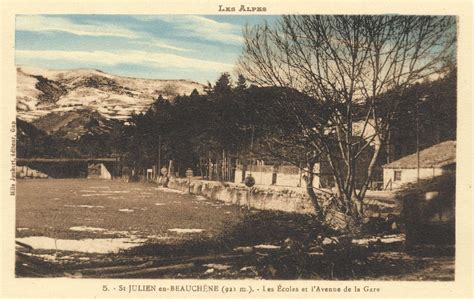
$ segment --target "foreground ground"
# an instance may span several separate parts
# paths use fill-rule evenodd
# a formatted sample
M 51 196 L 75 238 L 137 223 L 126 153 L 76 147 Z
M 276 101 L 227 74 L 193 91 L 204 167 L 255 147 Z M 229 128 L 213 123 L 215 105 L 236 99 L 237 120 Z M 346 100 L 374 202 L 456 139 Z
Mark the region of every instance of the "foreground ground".
M 408 255 L 403 250 L 403 241 L 384 246 L 375 240 L 381 236 L 352 241 L 356 246 L 340 247 L 341 239 L 318 227 L 310 216 L 274 212 L 250 210 L 148 184 L 111 181 L 77 179 L 49 180 L 22 180 L 18 182 L 16 210 L 17 240 L 20 244 L 17 255 L 17 276 L 125 277 L 221 278 L 334 279 L 435 280 L 454 280 L 454 258 L 447 256 Z M 391 238 L 399 241 L 401 235 Z

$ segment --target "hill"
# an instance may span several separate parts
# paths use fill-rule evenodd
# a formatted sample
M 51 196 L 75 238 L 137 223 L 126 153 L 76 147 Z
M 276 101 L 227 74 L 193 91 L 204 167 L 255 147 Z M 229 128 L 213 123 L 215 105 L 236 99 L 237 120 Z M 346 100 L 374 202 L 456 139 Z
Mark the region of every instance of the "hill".
M 42 130 L 27 122 L 17 118 L 16 122 L 17 124 L 17 152 L 16 154 L 18 158 L 43 157 L 43 158 L 64 157 L 77 157 L 81 156 L 81 148 L 78 146 L 76 141 L 63 138 L 59 138 L 48 134 Z
M 35 120 L 30 123 L 49 135 L 51 135 L 72 140 L 76 140 L 85 135 L 99 135 L 111 132 L 112 129 L 119 126 L 118 121 L 106 118 L 99 113 L 90 109 L 79 109 L 63 112 L 52 112 Z
M 196 82 L 187 80 L 168 80 L 146 79 L 122 77 L 105 73 L 101 71 L 92 69 L 62 70 L 49 70 L 22 66 L 17 68 L 17 112 L 20 119 L 30 122 L 37 120 L 41 117 L 53 112 L 57 114 L 85 109 L 95 111 L 107 119 L 125 120 L 134 112 L 139 113 L 147 110 L 152 103 L 160 94 L 165 98 L 171 99 L 178 95 L 189 94 L 196 88 L 199 93 L 203 91 L 204 86 Z

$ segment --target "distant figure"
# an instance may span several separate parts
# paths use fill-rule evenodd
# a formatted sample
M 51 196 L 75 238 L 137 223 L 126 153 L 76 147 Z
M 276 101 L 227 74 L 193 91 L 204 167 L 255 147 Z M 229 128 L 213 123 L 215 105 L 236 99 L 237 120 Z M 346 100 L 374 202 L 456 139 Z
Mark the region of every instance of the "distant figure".
M 167 176 L 163 176 L 162 179 L 162 183 L 163 187 L 168 187 L 169 179 L 170 178 L 166 175 Z

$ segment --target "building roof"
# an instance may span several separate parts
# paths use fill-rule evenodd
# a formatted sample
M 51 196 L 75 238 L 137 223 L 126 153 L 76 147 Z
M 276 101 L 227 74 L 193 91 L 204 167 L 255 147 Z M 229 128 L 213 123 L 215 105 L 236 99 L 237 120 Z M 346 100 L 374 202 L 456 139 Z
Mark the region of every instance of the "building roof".
M 435 145 L 429 148 L 420 151 L 420 168 L 439 168 L 447 166 L 456 163 L 456 141 L 446 141 Z M 417 154 L 415 153 L 404 157 L 398 160 L 392 162 L 383 166 L 383 168 L 417 168 Z

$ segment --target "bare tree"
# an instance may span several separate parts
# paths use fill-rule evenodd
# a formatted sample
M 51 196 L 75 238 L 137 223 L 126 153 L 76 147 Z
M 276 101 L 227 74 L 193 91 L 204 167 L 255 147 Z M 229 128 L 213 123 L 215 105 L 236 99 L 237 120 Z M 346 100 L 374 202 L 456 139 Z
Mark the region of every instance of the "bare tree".
M 288 113 L 298 121 L 301 141 L 308 154 L 308 166 L 314 165 L 314 160 L 320 155 L 327 157 L 338 191 L 338 199 L 349 215 L 360 216 L 362 212 L 362 204 L 382 147 L 388 140 L 393 119 L 400 99 L 407 88 L 417 82 L 442 76 L 446 63 L 455 61 L 456 37 L 456 19 L 450 16 L 348 16 L 286 15 L 274 25 L 247 26 L 244 30 L 245 47 L 239 62 L 239 71 L 250 81 L 263 86 L 277 86 L 293 88 L 311 97 L 324 108 L 329 117 L 316 118 L 306 109 L 299 109 L 295 106 L 288 107 Z M 363 156 L 369 157 L 369 162 L 365 169 L 357 169 L 364 172 L 363 183 L 356 187 L 356 167 L 360 167 L 357 161 Z M 385 99 L 388 94 L 393 95 L 389 102 Z

